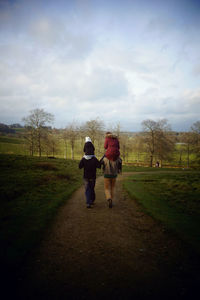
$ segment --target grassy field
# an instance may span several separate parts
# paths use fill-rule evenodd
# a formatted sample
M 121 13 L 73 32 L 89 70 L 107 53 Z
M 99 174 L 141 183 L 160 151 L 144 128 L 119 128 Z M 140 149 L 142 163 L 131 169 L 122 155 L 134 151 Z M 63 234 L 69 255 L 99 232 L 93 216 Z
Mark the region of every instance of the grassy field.
M 0 136 L 0 154 L 7 154 L 24 155 L 28 155 L 28 149 L 24 143 L 25 143 L 23 138 L 12 136 Z
M 123 172 L 156 172 L 154 173 L 159 172 L 168 172 L 177 170 L 175 171 L 179 172 L 184 170 L 181 168 L 165 168 L 147 167 L 138 166 L 126 164 L 124 165 L 123 166 Z
M 1 243 L 0 254 L 1 265 L 12 266 L 20 264 L 31 248 L 39 242 L 45 229 L 56 213 L 58 209 L 82 183 L 82 170 L 78 170 L 78 162 L 73 160 L 38 158 L 34 157 L 9 155 L 0 155 L 0 166 L 1 170 L 0 177 L 0 197 L 1 205 L 0 216 L 1 220 L 0 239 Z
M 138 200 L 138 202 L 142 205 L 146 212 L 164 224 L 169 229 L 176 233 L 179 237 L 187 242 L 200 253 L 200 175 L 200 171 L 179 170 L 167 171 L 163 170 L 162 172 L 140 173 L 130 176 L 124 183 L 124 187 L 133 198 Z

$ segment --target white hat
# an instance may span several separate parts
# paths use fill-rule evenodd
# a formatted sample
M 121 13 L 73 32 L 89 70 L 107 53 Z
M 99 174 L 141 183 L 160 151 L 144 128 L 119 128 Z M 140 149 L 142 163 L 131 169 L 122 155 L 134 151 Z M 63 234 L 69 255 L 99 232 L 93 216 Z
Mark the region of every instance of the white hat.
M 92 142 L 90 137 L 86 137 L 85 140 L 85 142 Z

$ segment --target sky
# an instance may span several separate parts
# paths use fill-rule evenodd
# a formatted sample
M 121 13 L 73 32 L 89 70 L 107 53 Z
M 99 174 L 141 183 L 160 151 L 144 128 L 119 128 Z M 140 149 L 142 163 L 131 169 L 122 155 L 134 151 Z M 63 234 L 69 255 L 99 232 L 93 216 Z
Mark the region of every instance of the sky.
M 102 120 L 108 130 L 119 123 L 121 130 L 128 131 L 140 131 L 142 121 L 149 119 L 157 121 L 164 118 L 168 120 L 172 130 L 181 131 L 189 130 L 192 124 L 200 120 L 200 0 L 100 0 L 47 0 L 0 0 L 0 123 L 10 124 L 17 123 L 23 124 L 22 118 L 28 116 L 31 110 L 38 108 L 54 115 L 53 127 L 62 128 L 73 122 L 81 124 L 90 120 Z

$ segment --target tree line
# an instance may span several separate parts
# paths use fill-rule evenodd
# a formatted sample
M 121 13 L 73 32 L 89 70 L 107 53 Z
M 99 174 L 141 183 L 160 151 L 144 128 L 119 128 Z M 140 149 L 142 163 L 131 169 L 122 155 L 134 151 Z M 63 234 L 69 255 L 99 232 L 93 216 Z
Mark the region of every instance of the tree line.
M 136 155 L 135 159 L 138 163 L 142 161 L 142 155 L 145 161 L 152 167 L 157 159 L 162 167 L 163 162 L 172 161 L 174 152 L 176 151 L 179 158 L 179 162 L 181 165 L 183 153 L 187 154 L 187 165 L 189 168 L 191 154 L 194 154 L 196 162 L 200 163 L 200 121 L 198 121 L 193 124 L 188 132 L 180 133 L 173 132 L 170 125 L 166 119 L 162 119 L 158 121 L 147 119 L 142 122 L 142 131 L 134 134 L 121 132 L 120 123 L 108 129 L 117 135 L 120 141 L 120 150 L 123 161 L 128 162 L 133 151 Z M 46 112 L 42 109 L 36 109 L 31 111 L 29 115 L 23 119 L 25 126 L 24 137 L 29 148 L 30 155 L 45 155 L 54 157 L 59 151 L 59 143 L 63 143 L 63 154 L 64 158 L 75 159 L 75 152 L 79 151 L 80 156 L 81 155 L 85 139 L 85 136 L 90 136 L 95 146 L 97 157 L 103 155 L 104 151 L 103 147 L 105 134 L 105 124 L 100 119 L 90 120 L 81 125 L 76 124 L 76 121 L 71 123 L 63 129 L 53 129 L 47 124 L 52 124 L 54 120 L 54 116 L 51 114 Z M 71 152 L 70 157 L 67 157 L 67 150 L 70 146 Z

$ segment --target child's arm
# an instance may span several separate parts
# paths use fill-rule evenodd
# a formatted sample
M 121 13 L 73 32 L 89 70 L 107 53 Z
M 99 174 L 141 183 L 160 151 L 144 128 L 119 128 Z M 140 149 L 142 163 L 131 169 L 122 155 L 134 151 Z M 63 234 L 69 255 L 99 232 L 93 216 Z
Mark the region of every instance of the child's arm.
M 97 168 L 101 168 L 101 161 L 99 161 L 96 157 L 96 166 Z
M 103 160 L 105 156 L 105 153 L 100 160 L 100 164 L 103 164 Z
M 79 163 L 79 169 L 82 169 L 84 166 L 83 159 L 83 157 Z

